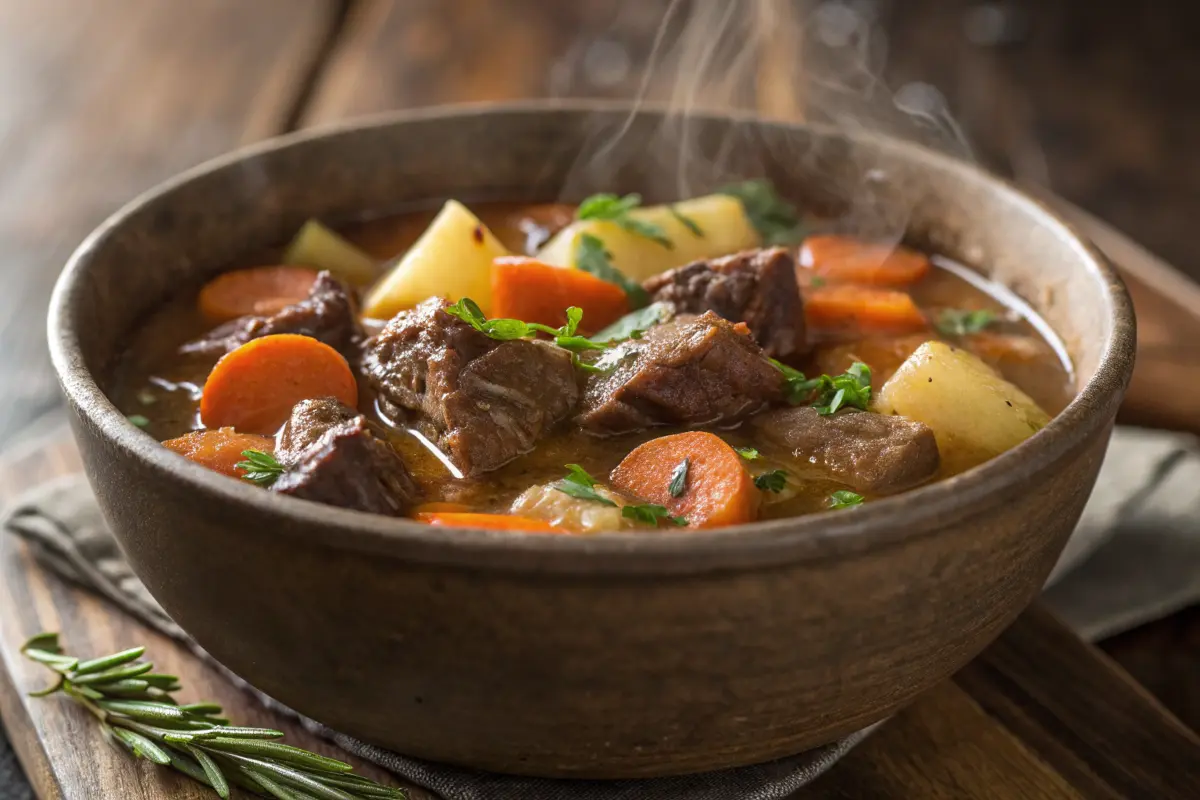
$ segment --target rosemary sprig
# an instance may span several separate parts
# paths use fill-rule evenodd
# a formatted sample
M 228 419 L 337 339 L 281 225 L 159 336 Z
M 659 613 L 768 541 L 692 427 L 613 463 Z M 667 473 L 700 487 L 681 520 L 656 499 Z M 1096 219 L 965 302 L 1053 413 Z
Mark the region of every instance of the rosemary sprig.
M 409 796 L 403 789 L 387 787 L 352 773 L 352 765 L 278 742 L 284 734 L 275 730 L 232 726 L 221 714 L 220 706 L 210 703 L 178 704 L 170 694 L 181 688 L 175 676 L 153 673 L 153 664 L 141 660 L 145 648 L 135 648 L 84 662 L 63 653 L 56 633 L 41 633 L 23 644 L 22 654 L 56 672 L 56 681 L 48 688 L 31 694 L 42 697 L 61 691 L 96 717 L 106 738 L 138 757 L 172 768 L 212 788 L 219 797 L 228 798 L 233 784 L 260 796 L 280 800 L 405 800 Z

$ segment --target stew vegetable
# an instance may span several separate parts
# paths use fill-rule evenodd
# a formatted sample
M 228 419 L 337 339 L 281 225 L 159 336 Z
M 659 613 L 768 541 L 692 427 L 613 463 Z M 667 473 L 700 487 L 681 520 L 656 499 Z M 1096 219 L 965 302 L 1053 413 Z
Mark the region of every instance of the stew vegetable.
M 474 211 L 451 199 L 435 214 L 416 212 L 358 223 L 336 231 L 310 220 L 285 250 L 258 254 L 162 306 L 136 333 L 114 374 L 114 399 L 131 420 L 183 457 L 262 489 L 367 512 L 409 517 L 425 524 L 559 535 L 621 530 L 685 531 L 830 510 L 844 513 L 878 498 L 957 474 L 1012 448 L 1044 426 L 1071 398 L 1072 370 L 1049 330 L 1021 301 L 956 263 L 900 245 L 820 232 L 820 220 L 805 220 L 764 181 L 747 181 L 713 195 L 650 207 L 636 195 L 599 194 L 575 206 L 483 204 Z

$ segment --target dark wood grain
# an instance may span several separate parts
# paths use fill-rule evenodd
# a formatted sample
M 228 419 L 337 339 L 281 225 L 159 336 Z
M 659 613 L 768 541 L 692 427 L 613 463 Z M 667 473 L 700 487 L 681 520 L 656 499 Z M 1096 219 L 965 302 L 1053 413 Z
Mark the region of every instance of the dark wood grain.
M 45 351 L 44 312 L 50 289 L 62 264 L 79 241 L 108 214 L 134 196 L 176 172 L 236 146 L 279 132 L 290 115 L 322 42 L 331 8 L 324 0 L 213 0 L 200 3 L 164 3 L 157 0 L 130 0 L 109 4 L 62 0 L 0 3 L 0 73 L 5 77 L 0 124 L 0 248 L 4 253 L 5 292 L 0 296 L 0 381 L 6 395 L 0 410 L 0 441 L 6 440 L 41 411 L 59 401 Z
M 1200 738 L 1172 716 L 1099 652 L 1077 639 L 1047 613 L 1034 606 L 956 678 L 939 685 L 897 715 L 818 780 L 795 795 L 795 800 L 921 797 L 931 800 L 1091 798 L 1195 798 L 1200 790 Z M 60 697 L 31 699 L 26 692 L 44 685 L 47 670 L 22 658 L 15 650 L 28 636 L 45 629 L 58 629 L 73 652 L 90 655 L 146 643 L 155 662 L 181 677 L 189 700 L 214 699 L 236 720 L 286 730 L 290 742 L 342 759 L 346 755 L 258 706 L 252 699 L 223 680 L 174 641 L 150 631 L 91 594 L 62 582 L 33 563 L 24 546 L 6 534 L 0 541 L 0 710 L 40 797 L 67 800 L 94 796 L 158 800 L 211 797 L 203 787 L 106 746 L 90 716 Z M 64 428 L 0 461 L 0 506 L 47 477 L 80 470 L 78 456 Z M 386 778 L 377 769 L 356 764 L 377 779 Z M 413 800 L 431 800 L 431 794 L 415 790 Z

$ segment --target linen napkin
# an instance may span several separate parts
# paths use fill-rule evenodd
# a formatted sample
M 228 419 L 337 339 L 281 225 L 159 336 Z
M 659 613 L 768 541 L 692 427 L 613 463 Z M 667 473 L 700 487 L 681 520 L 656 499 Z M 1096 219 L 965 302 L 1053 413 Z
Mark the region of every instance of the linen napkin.
M 42 565 L 98 593 L 144 622 L 185 643 L 265 705 L 299 720 L 308 728 L 353 753 L 449 800 L 488 800 L 509 797 L 536 800 L 780 800 L 817 777 L 871 732 L 869 728 L 828 746 L 766 764 L 688 776 L 626 781 L 569 781 L 523 778 L 472 771 L 413 759 L 356 740 L 306 718 L 254 689 L 208 656 L 165 613 L 132 572 L 112 536 L 83 477 L 75 474 L 35 488 L 5 514 L 5 528 L 26 540 Z M 1082 636 L 1090 639 L 1113 634 L 1171 613 L 1200 599 L 1200 446 L 1192 436 L 1119 427 L 1114 435 L 1093 496 L 1051 579 L 1044 601 Z

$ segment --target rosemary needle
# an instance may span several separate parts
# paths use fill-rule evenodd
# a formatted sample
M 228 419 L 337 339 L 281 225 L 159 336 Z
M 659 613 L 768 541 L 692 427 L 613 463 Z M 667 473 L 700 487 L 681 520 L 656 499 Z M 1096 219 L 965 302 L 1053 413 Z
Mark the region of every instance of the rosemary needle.
M 228 798 L 233 784 L 263 797 L 285 800 L 296 798 L 320 798 L 324 800 L 405 800 L 409 795 L 402 789 L 382 785 L 355 774 L 349 764 L 279 742 L 282 732 L 268 729 L 231 726 L 220 716 L 221 706 L 207 702 L 179 705 L 170 695 L 180 688 L 177 677 L 153 673 L 153 664 L 140 660 L 145 648 L 137 648 L 82 662 L 63 653 L 57 634 L 43 633 L 30 639 L 22 648 L 22 654 L 56 672 L 56 682 L 33 696 L 64 693 L 96 717 L 105 736 L 139 758 L 170 767 L 212 788 L 219 797 Z

